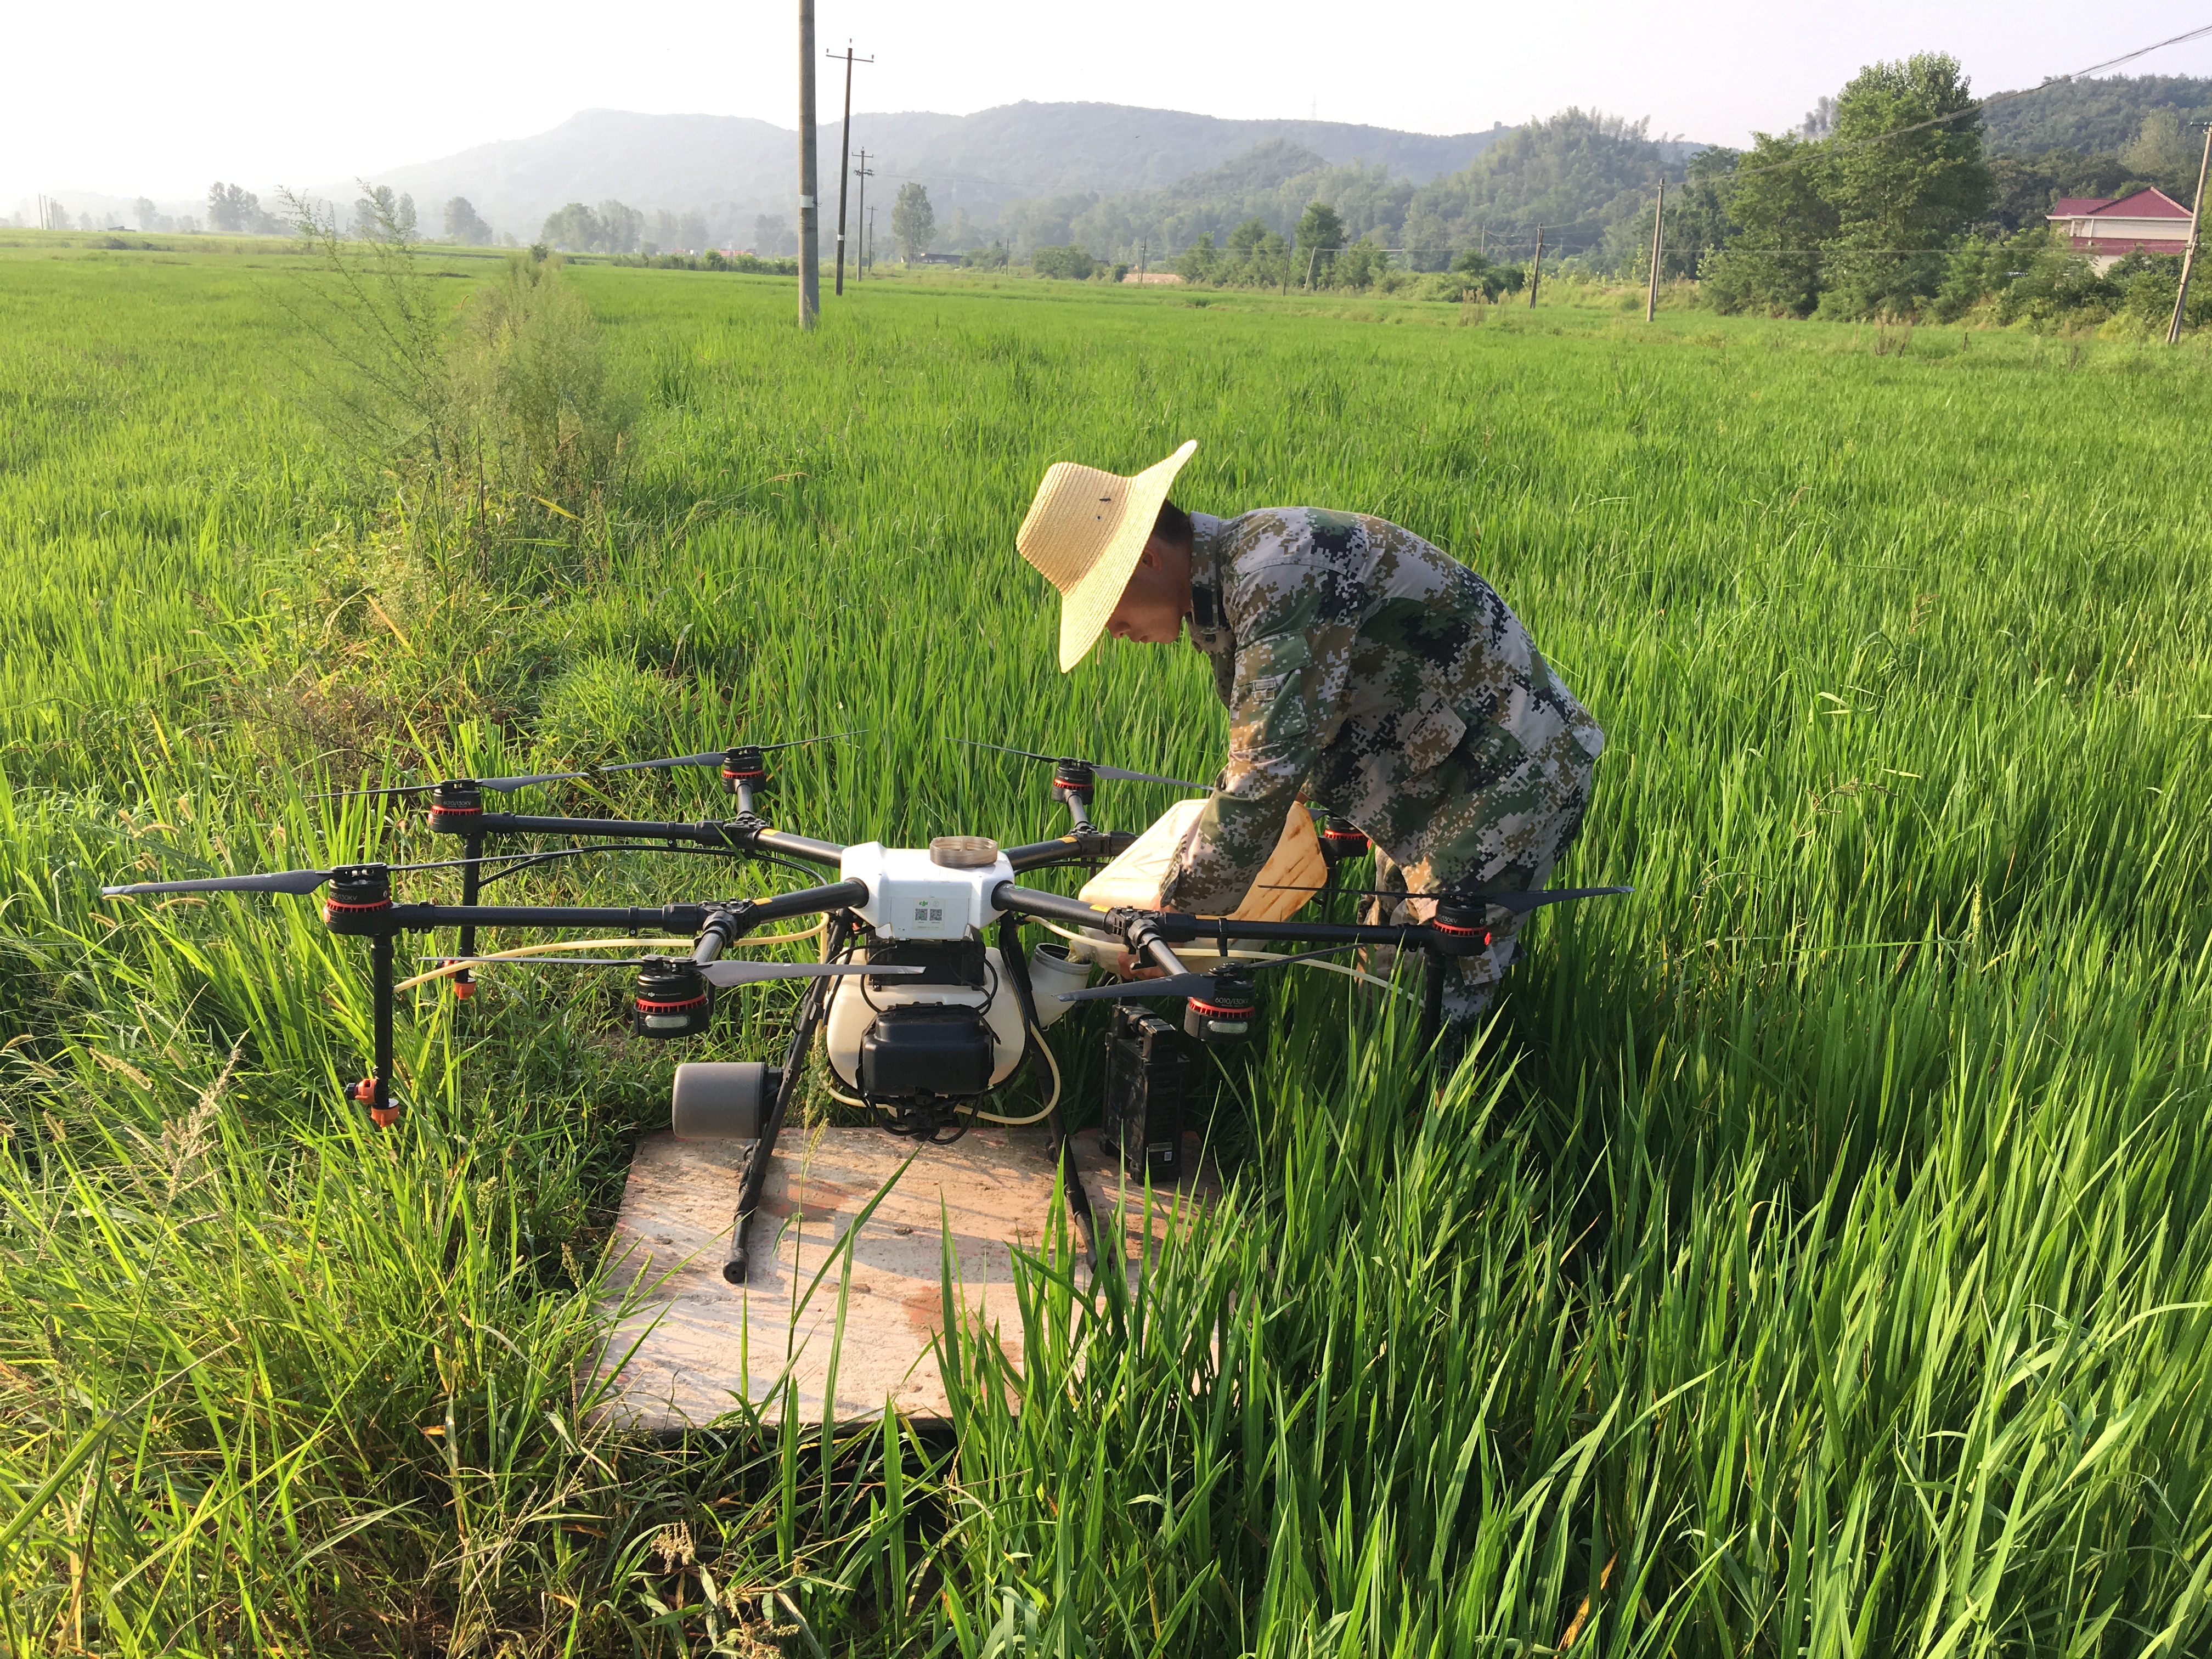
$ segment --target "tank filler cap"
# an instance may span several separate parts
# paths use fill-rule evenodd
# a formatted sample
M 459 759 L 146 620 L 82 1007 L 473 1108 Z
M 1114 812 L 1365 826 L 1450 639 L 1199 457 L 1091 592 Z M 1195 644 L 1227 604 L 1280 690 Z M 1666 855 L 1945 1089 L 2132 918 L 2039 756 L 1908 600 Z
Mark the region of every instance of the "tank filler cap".
M 964 869 L 987 867 L 996 862 L 1000 854 L 999 843 L 988 837 L 967 836 L 942 836 L 933 838 L 928 848 L 931 862 L 944 867 Z

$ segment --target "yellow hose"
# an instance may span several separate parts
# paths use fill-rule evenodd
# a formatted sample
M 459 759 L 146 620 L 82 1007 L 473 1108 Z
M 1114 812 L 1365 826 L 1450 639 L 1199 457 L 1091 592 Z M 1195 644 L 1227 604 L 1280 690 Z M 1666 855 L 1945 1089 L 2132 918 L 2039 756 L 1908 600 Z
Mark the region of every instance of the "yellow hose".
M 666 938 L 615 939 L 600 939 L 538 944 L 485 954 L 476 963 L 450 962 L 396 984 L 395 992 L 406 990 L 424 983 L 459 974 L 470 967 L 492 961 L 518 960 L 554 952 L 608 948 L 665 946 L 670 942 Z M 727 948 L 749 948 L 808 941 L 826 933 L 827 917 L 813 929 L 800 933 L 738 939 Z

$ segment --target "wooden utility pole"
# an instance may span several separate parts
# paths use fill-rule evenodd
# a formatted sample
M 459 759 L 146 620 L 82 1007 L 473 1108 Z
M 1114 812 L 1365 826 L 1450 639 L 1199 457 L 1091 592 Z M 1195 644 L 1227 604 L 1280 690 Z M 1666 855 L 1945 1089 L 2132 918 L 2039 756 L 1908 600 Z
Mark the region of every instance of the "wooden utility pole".
M 854 216 L 856 221 L 866 211 L 865 201 L 866 179 L 872 175 L 872 171 L 866 167 L 867 153 L 864 148 L 860 153 L 860 166 L 851 170 L 860 179 L 859 199 L 855 208 Z M 870 252 L 872 247 L 872 221 L 871 221 Z M 859 279 L 856 261 L 856 281 Z
M 866 266 L 872 268 L 872 264 L 874 210 L 868 210 L 866 237 L 863 252 Z
M 2185 310 L 2198 240 L 2198 228 L 2209 170 L 2212 170 L 2212 122 L 2199 124 L 2204 126 L 2206 136 L 2197 192 L 2192 203 L 2190 235 L 2185 252 L 2181 276 L 2167 338 L 2168 344 L 2179 343 L 2183 325 Z
M 836 256 L 835 293 L 841 296 L 843 293 L 847 223 L 846 210 L 848 176 L 852 154 L 850 142 L 852 70 L 855 62 L 872 64 L 874 59 L 856 60 L 849 39 L 848 50 L 842 56 L 846 65 L 842 134 L 842 156 L 840 172 L 840 197 Z M 840 55 L 834 52 L 824 54 L 833 59 Z
M 1540 275 L 1540 263 L 1543 248 L 1543 238 L 1545 227 L 1540 224 L 1537 230 L 1534 255 L 1532 265 L 1529 289 L 1530 293 L 1529 309 L 1536 308 L 1537 293 Z
M 1647 303 L 1647 323 L 1655 320 L 1662 247 L 1662 233 L 1664 198 L 1664 176 L 1660 180 L 1655 210 L 1654 232 L 1651 246 L 1651 262 Z
M 814 328 L 819 310 L 817 167 L 814 0 L 799 0 L 799 321 L 802 331 Z

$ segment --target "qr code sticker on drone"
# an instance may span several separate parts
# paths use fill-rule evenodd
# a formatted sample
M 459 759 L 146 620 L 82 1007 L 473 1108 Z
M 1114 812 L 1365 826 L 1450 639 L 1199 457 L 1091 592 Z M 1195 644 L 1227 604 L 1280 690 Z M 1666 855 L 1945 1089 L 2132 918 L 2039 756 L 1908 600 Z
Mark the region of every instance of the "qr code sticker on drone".
M 915 903 L 913 921 L 915 925 L 937 925 L 943 923 L 945 914 L 942 902 L 927 899 L 917 899 Z

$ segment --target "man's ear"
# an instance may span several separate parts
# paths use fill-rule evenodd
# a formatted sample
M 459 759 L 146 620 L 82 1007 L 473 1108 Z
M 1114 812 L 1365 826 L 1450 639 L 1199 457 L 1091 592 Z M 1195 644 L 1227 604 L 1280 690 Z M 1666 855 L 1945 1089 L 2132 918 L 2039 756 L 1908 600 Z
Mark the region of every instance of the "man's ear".
M 1139 563 L 1143 568 L 1156 569 L 1161 567 L 1162 562 L 1156 538 L 1148 540 L 1140 554 Z

